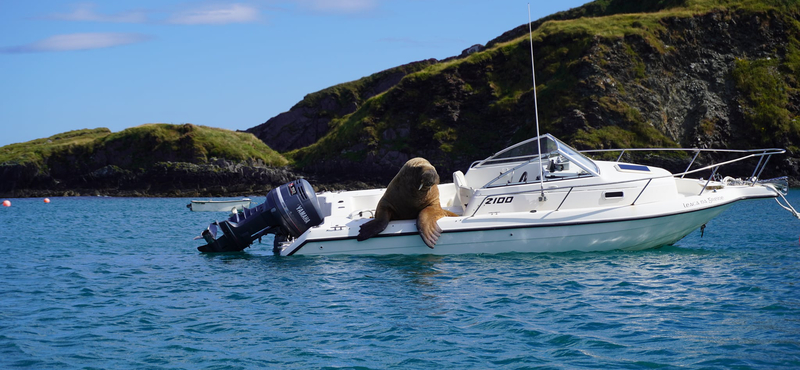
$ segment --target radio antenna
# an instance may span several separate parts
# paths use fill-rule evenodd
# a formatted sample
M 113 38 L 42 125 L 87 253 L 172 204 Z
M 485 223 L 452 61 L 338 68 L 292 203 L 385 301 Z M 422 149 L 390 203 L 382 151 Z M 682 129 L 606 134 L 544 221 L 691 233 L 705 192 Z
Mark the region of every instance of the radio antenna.
M 538 111 L 538 106 L 536 88 L 534 54 L 531 19 L 530 10 L 530 3 L 528 3 L 528 21 L 530 45 L 531 61 L 533 85 L 535 115 L 535 119 L 537 142 L 539 161 L 540 162 L 539 169 L 540 186 L 541 194 L 539 200 L 542 201 L 546 201 L 546 197 L 543 190 L 544 175 L 543 171 L 541 147 L 541 141 L 539 128 Z

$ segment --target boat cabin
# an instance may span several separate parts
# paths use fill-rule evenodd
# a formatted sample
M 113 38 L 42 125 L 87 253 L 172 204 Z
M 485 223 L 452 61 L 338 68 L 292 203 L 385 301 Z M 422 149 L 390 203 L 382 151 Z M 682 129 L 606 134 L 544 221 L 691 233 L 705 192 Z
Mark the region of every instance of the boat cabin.
M 454 174 L 454 206 L 460 206 L 465 217 L 485 213 L 532 212 L 574 208 L 584 208 L 652 201 L 658 199 L 657 194 L 676 194 L 676 189 L 672 174 L 660 168 L 616 162 L 594 161 L 548 133 L 513 145 L 481 161 L 474 162 L 465 174 L 458 170 Z M 441 194 L 447 192 L 440 187 Z

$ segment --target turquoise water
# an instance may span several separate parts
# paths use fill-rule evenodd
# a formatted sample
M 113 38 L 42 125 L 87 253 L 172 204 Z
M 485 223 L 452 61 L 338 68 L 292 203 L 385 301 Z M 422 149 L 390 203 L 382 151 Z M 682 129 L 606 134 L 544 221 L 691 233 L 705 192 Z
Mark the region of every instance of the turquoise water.
M 274 257 L 267 242 L 239 254 L 203 255 L 195 249 L 201 242 L 190 240 L 216 217 L 222 220 L 225 214 L 188 212 L 188 199 L 95 198 L 53 198 L 49 205 L 38 199 L 11 199 L 12 207 L 0 207 L 0 369 L 195 369 L 306 368 L 515 369 L 651 369 L 800 369 L 800 222 L 769 199 L 739 203 L 709 224 L 702 239 L 698 231 L 673 246 L 640 252 L 366 257 Z M 800 192 L 796 188 L 789 200 L 800 206 Z

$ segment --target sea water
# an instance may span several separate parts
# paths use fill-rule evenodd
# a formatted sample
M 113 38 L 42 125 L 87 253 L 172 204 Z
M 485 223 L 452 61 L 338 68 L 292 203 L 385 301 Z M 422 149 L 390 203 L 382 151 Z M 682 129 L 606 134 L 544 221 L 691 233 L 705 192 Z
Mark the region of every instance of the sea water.
M 185 208 L 190 199 L 73 197 L 50 199 L 11 199 L 13 206 L 0 208 L 0 369 L 308 369 L 312 368 L 405 369 L 652 369 L 800 369 L 800 222 L 770 200 L 742 201 L 708 224 L 702 236 L 699 230 L 672 246 L 637 252 L 471 255 L 274 257 L 267 239 L 242 253 L 206 255 L 195 250 L 203 242 L 191 240 L 211 222 L 227 214 L 192 212 Z M 800 205 L 799 189 L 789 196 L 794 205 Z

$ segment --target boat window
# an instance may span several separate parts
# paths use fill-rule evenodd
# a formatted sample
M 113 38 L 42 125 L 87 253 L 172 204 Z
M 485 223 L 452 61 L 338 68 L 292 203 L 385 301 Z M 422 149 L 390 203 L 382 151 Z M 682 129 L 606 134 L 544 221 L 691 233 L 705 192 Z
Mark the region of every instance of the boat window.
M 620 171 L 635 172 L 650 172 L 650 170 L 647 166 L 632 164 L 620 163 L 614 166 Z
M 565 144 L 557 139 L 554 138 L 552 139 L 559 143 L 559 147 L 562 153 L 568 157 L 572 161 L 578 163 L 582 167 L 590 171 L 595 173 L 599 173 L 599 169 L 595 163 L 590 159 L 573 148 Z
M 548 153 L 553 152 L 557 152 L 558 147 L 556 143 L 547 136 L 540 137 L 527 140 L 514 145 L 503 150 L 477 164 L 477 166 L 529 161 L 538 158 L 539 152 L 539 144 L 541 141 L 542 147 L 541 152 L 544 158 L 548 158 Z
M 481 162 L 476 163 L 472 167 L 494 167 L 502 164 L 505 168 L 500 175 L 496 177 L 485 186 L 489 187 L 504 186 L 537 182 L 541 181 L 540 174 L 544 175 L 545 182 L 588 176 L 594 176 L 599 174 L 599 170 L 596 164 L 591 160 L 549 134 L 519 143 L 503 150 Z M 539 143 L 542 147 L 540 161 L 539 157 Z

